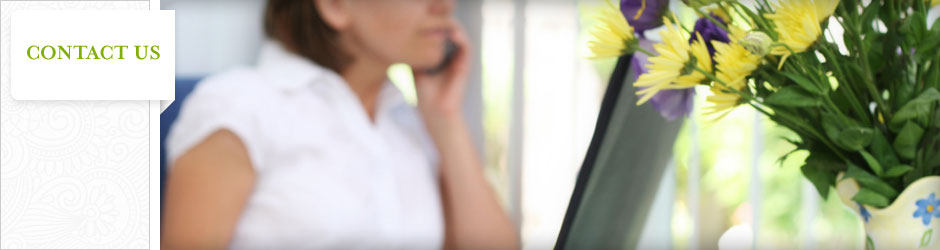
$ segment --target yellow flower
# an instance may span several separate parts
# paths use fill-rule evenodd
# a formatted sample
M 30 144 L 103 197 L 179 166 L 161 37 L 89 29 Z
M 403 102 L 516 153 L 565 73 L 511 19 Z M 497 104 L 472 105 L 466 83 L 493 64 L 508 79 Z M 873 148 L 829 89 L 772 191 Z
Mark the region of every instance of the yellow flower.
M 839 3 L 839 0 L 780 0 L 774 7 L 776 12 L 766 14 L 765 17 L 772 21 L 779 36 L 778 42 L 787 45 L 792 51 L 792 53 L 799 53 L 808 49 L 817 39 L 822 33 L 822 28 L 820 22 L 827 19 L 835 10 Z M 780 67 L 787 58 L 791 55 L 791 51 L 784 47 L 778 46 L 773 49 L 772 54 L 782 56 Z
M 741 103 L 741 96 L 732 90 L 743 91 L 747 88 L 747 82 L 746 77 L 750 75 L 760 64 L 762 57 L 749 52 L 745 47 L 738 42 L 746 36 L 746 32 L 736 26 L 732 26 L 729 36 L 732 43 L 724 43 L 717 41 L 712 42 L 716 52 L 714 58 L 716 65 L 716 73 L 715 77 L 725 84 L 714 82 L 711 88 L 713 95 L 706 97 L 706 101 L 713 104 L 706 108 L 706 114 L 720 114 L 718 118 L 723 117 L 735 107 Z
M 690 44 L 688 34 L 672 23 L 668 18 L 664 18 L 665 29 L 660 32 L 663 42 L 653 45 L 657 55 L 649 59 L 650 64 L 646 65 L 648 71 L 637 79 L 633 86 L 641 88 L 636 93 L 641 96 L 637 104 L 641 105 L 657 94 L 660 90 L 673 89 L 682 89 L 691 88 L 703 82 L 707 77 L 694 69 L 699 68 L 707 72 L 712 72 L 712 60 L 700 34 L 696 34 L 699 38 Z
M 710 88 L 712 95 L 706 97 L 706 101 L 712 104 L 704 108 L 705 114 L 710 116 L 712 115 L 716 115 L 715 120 L 719 120 L 728 114 L 741 103 L 740 101 L 741 97 L 737 93 L 733 92 L 722 86 L 718 85 L 715 85 Z M 738 89 L 743 88 L 743 86 Z
M 940 0 L 934 0 L 931 2 L 931 6 L 935 6 L 940 5 Z
M 594 59 L 599 58 L 617 57 L 629 53 L 635 41 L 634 31 L 618 8 L 608 1 L 608 8 L 603 9 L 597 16 L 599 23 L 592 28 L 591 33 L 593 37 L 588 46 L 592 53 L 588 58 Z

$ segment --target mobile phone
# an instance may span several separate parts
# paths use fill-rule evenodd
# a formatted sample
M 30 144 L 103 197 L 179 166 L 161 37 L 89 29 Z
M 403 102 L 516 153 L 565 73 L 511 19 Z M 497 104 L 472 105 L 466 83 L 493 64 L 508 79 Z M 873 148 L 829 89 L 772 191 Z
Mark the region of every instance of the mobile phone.
M 426 74 L 438 74 L 446 70 L 448 66 L 452 63 L 456 55 L 458 50 L 458 46 L 450 40 L 445 41 L 445 50 L 444 57 L 440 64 L 436 66 L 425 71 Z

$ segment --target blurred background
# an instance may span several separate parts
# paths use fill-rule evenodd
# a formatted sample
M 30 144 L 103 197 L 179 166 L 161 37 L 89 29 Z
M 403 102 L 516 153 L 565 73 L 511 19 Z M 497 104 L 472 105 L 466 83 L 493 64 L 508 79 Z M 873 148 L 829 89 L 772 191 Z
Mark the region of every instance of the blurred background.
M 607 4 L 602 0 L 458 0 L 457 15 L 466 27 L 476 46 L 476 61 L 465 105 L 465 112 L 485 159 L 488 178 L 503 200 L 504 207 L 519 225 L 525 249 L 545 249 L 553 247 L 580 167 L 589 143 L 607 80 L 615 64 L 615 59 L 591 61 L 583 58 L 587 53 L 588 28 L 593 24 L 592 14 Z M 795 148 L 782 139 L 791 135 L 748 108 L 740 108 L 718 123 L 696 113 L 685 121 L 644 229 L 638 249 L 716 249 L 721 241 L 732 239 L 762 249 L 857 249 L 861 231 L 857 220 L 835 197 L 821 198 L 811 184 L 803 179 L 799 170 L 807 154 L 798 152 L 779 162 L 778 158 Z M 192 81 L 240 65 L 253 65 L 263 40 L 260 21 L 265 0 L 163 0 L 162 9 L 177 10 L 177 80 Z M 389 69 L 389 76 L 413 104 L 415 99 L 407 66 L 397 65 Z M 698 15 L 675 0 L 670 7 L 685 25 L 692 26 Z M 697 90 L 696 109 L 703 107 L 706 89 Z M 646 32 L 649 38 L 657 40 L 657 30 Z

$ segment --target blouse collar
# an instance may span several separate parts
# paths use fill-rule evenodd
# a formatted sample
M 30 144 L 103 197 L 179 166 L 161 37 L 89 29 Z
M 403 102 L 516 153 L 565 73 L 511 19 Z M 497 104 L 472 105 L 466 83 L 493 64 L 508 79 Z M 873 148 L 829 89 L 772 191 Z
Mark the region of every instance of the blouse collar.
M 351 92 L 350 88 L 343 78 L 333 70 L 326 68 L 296 54 L 288 51 L 280 43 L 273 41 L 267 41 L 262 46 L 258 62 L 258 67 L 268 79 L 273 80 L 268 83 L 285 91 L 299 91 L 314 84 L 323 83 L 331 83 L 346 91 Z M 380 90 L 377 111 L 383 112 L 408 105 L 400 91 L 387 79 Z

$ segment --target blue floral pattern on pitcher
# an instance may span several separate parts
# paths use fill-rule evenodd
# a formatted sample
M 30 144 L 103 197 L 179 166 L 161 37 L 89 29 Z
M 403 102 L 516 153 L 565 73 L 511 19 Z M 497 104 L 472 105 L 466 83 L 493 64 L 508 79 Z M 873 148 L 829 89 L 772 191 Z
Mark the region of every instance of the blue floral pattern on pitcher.
M 858 205 L 860 215 L 861 215 L 865 222 L 866 223 L 868 223 L 872 215 L 871 214 L 861 203 L 857 202 L 856 201 L 857 207 Z
M 936 199 L 935 193 L 931 193 L 926 199 L 921 199 L 916 202 L 917 209 L 912 216 L 916 219 L 916 218 L 921 217 L 924 225 L 929 226 L 933 217 L 940 218 L 940 200 Z

